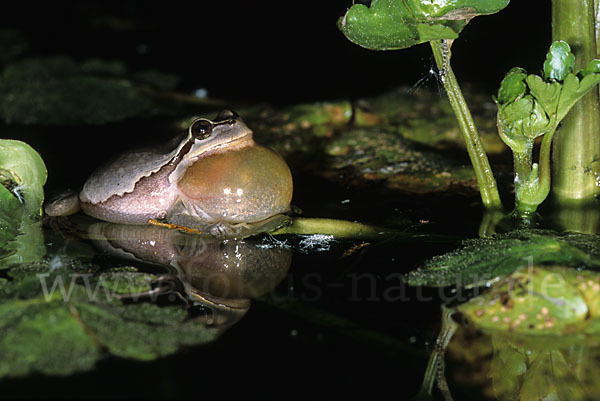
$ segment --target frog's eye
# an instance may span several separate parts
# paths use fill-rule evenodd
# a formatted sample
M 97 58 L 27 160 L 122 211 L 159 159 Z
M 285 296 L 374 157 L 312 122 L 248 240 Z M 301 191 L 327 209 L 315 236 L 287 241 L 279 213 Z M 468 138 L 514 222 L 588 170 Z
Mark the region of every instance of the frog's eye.
M 199 119 L 192 124 L 190 128 L 190 132 L 192 136 L 196 139 L 200 139 L 201 140 L 207 138 L 211 134 L 213 126 L 212 122 L 208 120 L 204 119 Z

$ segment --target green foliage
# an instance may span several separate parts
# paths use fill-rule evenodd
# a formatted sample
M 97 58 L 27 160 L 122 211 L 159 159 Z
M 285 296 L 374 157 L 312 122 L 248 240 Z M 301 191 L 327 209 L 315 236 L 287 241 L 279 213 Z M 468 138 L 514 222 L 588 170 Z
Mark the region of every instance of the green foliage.
M 41 208 L 44 197 L 43 186 L 46 182 L 47 172 L 43 161 L 37 152 L 24 142 L 13 140 L 0 139 L 0 256 L 3 265 L 9 261 L 31 261 L 43 255 L 45 251 L 41 229 L 38 221 L 41 216 Z M 2 258 L 10 255 L 9 259 Z
M 50 375 L 66 375 L 90 369 L 101 359 L 108 354 L 140 360 L 150 360 L 176 352 L 182 346 L 199 344 L 212 341 L 218 333 L 218 328 L 205 326 L 201 320 L 192 317 L 183 305 L 161 306 L 146 302 L 123 302 L 115 295 L 126 293 L 133 294 L 150 289 L 150 282 L 155 276 L 139 272 L 131 267 L 101 271 L 95 266 L 82 267 L 77 261 L 53 259 L 18 265 L 8 270 L 8 280 L 0 281 L 0 377 L 25 375 L 35 371 Z
M 461 31 L 471 18 L 480 15 L 496 13 L 508 5 L 509 0 L 471 0 L 439 1 L 433 2 L 429 0 L 372 0 L 370 7 L 360 4 L 354 4 L 338 22 L 338 27 L 349 40 L 361 46 L 374 50 L 385 50 L 406 48 L 421 43 L 443 39 L 456 39 Z
M 549 263 L 576 266 L 586 265 L 592 267 L 600 267 L 600 236 L 571 233 L 560 234 L 550 230 L 517 230 L 506 234 L 500 234 L 490 238 L 469 239 L 463 242 L 462 247 L 446 254 L 434 257 L 427 261 L 423 267 L 409 273 L 407 278 L 410 285 L 420 285 L 437 287 L 457 285 L 467 286 L 484 284 L 504 275 L 511 273 L 520 267 L 525 266 L 529 263 Z
M 584 271 L 563 267 L 546 267 L 533 266 L 521 268 L 504 278 L 479 297 L 472 298 L 469 302 L 458 306 L 458 310 L 466 316 L 478 327 L 489 330 L 504 330 L 531 335 L 564 334 L 573 334 L 584 332 L 587 324 L 592 318 L 596 319 L 599 308 L 597 296 L 590 297 L 589 291 L 600 293 L 600 276 L 596 272 Z
M 493 382 L 494 395 L 498 400 L 505 401 L 520 399 L 524 401 L 546 399 L 578 401 L 597 399 L 598 388 L 594 379 L 598 372 L 598 365 L 593 358 L 577 358 L 577 355 L 592 355 L 597 356 L 598 350 L 583 343 L 567 346 L 557 344 L 556 337 L 551 347 L 540 345 L 539 337 L 515 341 L 500 335 L 492 335 L 494 354 L 489 374 Z
M 515 152 L 523 152 L 531 147 L 534 139 L 539 136 L 553 132 L 575 103 L 597 84 L 600 80 L 600 60 L 592 60 L 586 68 L 576 73 L 573 71 L 575 58 L 566 42 L 556 41 L 550 46 L 543 69 L 544 77 L 532 74 L 527 75 L 525 70 L 518 68 L 511 69 L 501 83 L 496 102 L 498 106 L 498 121 L 499 133 L 504 142 Z
M 483 392 L 488 398 L 500 401 L 537 401 L 541 400 L 580 401 L 596 400 L 600 398 L 600 388 L 597 378 L 600 371 L 599 346 L 595 336 L 577 335 L 532 335 L 510 331 L 492 330 L 483 330 L 472 324 L 459 325 L 449 346 L 449 354 L 453 360 L 460 360 L 463 371 L 480 372 L 477 377 L 484 378 L 486 384 Z
M 4 139 L 0 141 L 0 182 L 4 188 L 12 192 L 13 196 L 23 205 L 29 218 L 35 219 L 41 217 L 41 207 L 44 198 L 43 187 L 46 181 L 47 173 L 44 163 L 38 153 L 25 143 L 20 141 Z
M 575 63 L 575 56 L 571 53 L 569 45 L 563 41 L 557 41 L 552 43 L 543 66 L 544 76 L 547 80 L 552 80 L 563 81 L 569 73 L 573 71 Z
M 559 124 L 578 100 L 600 82 L 600 60 L 592 60 L 586 68 L 576 73 L 574 71 L 575 58 L 566 42 L 556 40 L 550 47 L 543 68 L 543 77 L 533 74 L 527 75 L 525 70 L 518 68 L 511 69 L 502 81 L 495 101 L 498 107 L 497 124 L 500 137 L 511 149 L 514 157 L 516 210 L 523 217 L 527 218 L 546 198 L 550 190 L 550 151 L 553 136 Z M 535 137 L 544 136 L 540 150 L 539 163 L 533 163 L 532 153 Z

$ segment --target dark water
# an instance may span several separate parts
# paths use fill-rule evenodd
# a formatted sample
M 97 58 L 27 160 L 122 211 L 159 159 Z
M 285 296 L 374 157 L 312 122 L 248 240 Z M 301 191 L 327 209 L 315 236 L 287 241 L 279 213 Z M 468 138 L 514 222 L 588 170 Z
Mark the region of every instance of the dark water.
M 452 195 L 433 197 L 399 196 L 372 189 L 364 192 L 338 187 L 314 177 L 298 177 L 294 204 L 303 209 L 305 215 L 356 219 L 373 224 L 385 225 L 387 221 L 412 221 L 410 230 L 423 233 L 448 234 L 446 241 L 409 240 L 373 243 L 344 258 L 343 253 L 362 241 L 337 241 L 321 244 L 325 251 L 296 248 L 289 271 L 273 292 L 253 302 L 247 314 L 213 343 L 188 349 L 153 362 L 141 363 L 114 357 L 101 361 L 93 371 L 64 378 L 37 376 L 6 380 L 1 384 L 3 397 L 12 398 L 220 398 L 320 399 L 341 398 L 385 398 L 406 399 L 418 391 L 432 345 L 439 329 L 441 294 L 436 290 L 408 287 L 399 276 L 418 265 L 430 256 L 451 249 L 460 237 L 476 235 L 480 211 L 476 196 Z M 306 195 L 316 189 L 319 197 Z M 119 263 L 118 259 L 110 258 L 104 262 Z M 426 218 L 427 224 L 417 222 Z

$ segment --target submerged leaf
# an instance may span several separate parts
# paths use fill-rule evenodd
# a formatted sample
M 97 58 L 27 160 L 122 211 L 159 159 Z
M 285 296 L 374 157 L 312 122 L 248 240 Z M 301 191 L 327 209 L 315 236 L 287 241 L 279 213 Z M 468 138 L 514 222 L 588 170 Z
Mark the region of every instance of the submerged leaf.
M 0 304 L 0 369 L 0 377 L 9 376 L 21 376 L 34 371 L 46 374 L 65 375 L 92 368 L 99 355 L 99 349 L 85 329 L 70 312 L 66 305 L 59 301 L 47 302 L 49 303 L 21 300 L 17 300 Z
M 424 267 L 413 271 L 408 274 L 408 284 L 413 285 L 420 285 L 438 287 L 457 285 L 462 286 L 480 285 L 513 272 L 520 267 L 525 266 L 529 263 L 547 263 L 580 266 L 600 267 L 600 236 L 571 233 L 562 234 L 549 230 L 518 230 L 505 234 L 500 234 L 490 238 L 471 239 L 464 242 L 462 247 L 446 254 L 434 257 L 426 262 Z
M 106 354 L 105 350 L 114 355 L 141 360 L 150 360 L 176 352 L 181 346 L 205 343 L 214 340 L 222 329 L 217 326 L 208 326 L 199 318 L 193 317 L 185 306 L 180 304 L 161 306 L 145 302 L 135 302 L 135 296 L 123 303 L 117 296 L 124 293 L 135 295 L 139 289 L 147 289 L 149 276 L 156 277 L 130 268 L 111 269 L 101 272 L 97 266 L 79 267 L 77 262 L 65 260 L 51 268 L 49 259 L 39 262 L 19 265 L 8 270 L 9 280 L 0 280 L 0 371 L 0 377 L 25 375 L 35 371 L 50 375 L 65 375 L 90 369 Z
M 153 304 L 135 304 L 124 306 L 111 310 L 104 309 L 88 303 L 77 303 L 75 305 L 83 322 L 93 333 L 95 338 L 114 355 L 141 360 L 150 360 L 176 352 L 181 345 L 193 345 L 212 341 L 216 337 L 217 328 L 209 328 L 198 322 L 186 322 L 187 312 L 178 307 L 160 307 Z M 161 320 L 155 318 L 161 316 Z
M 565 334 L 583 332 L 586 321 L 590 315 L 590 309 L 583 293 L 578 289 L 585 274 L 574 269 L 562 267 L 546 267 L 532 266 L 521 268 L 493 285 L 488 291 L 464 304 L 458 306 L 458 310 L 466 316 L 478 327 L 490 330 L 504 330 L 531 335 L 546 334 Z M 585 272 L 586 281 L 593 280 L 600 291 L 599 277 L 597 273 Z

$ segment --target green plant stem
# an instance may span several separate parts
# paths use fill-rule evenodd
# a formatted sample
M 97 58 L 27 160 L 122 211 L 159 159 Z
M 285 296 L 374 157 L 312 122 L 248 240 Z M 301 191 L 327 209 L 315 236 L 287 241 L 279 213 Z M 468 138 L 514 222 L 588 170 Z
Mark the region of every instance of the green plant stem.
M 272 235 L 289 234 L 312 235 L 318 234 L 325 235 L 331 235 L 338 238 L 377 239 L 383 239 L 390 235 L 392 232 L 376 227 L 356 222 L 352 222 L 343 220 L 319 218 L 303 218 L 299 217 L 294 219 L 292 224 L 281 228 L 271 233 Z
M 532 140 L 523 152 L 517 152 L 513 150 L 513 156 L 515 192 L 515 207 L 517 212 L 523 217 L 535 211 L 537 205 L 531 205 L 529 201 L 531 189 L 532 178 L 532 156 L 533 142 Z
M 593 4 L 594 12 L 594 26 L 596 45 L 596 58 L 600 58 L 600 46 L 598 45 L 600 42 L 600 26 L 598 25 L 600 21 L 600 0 L 594 0 L 594 6 Z
M 540 149 L 539 162 L 535 168 L 532 160 L 533 140 L 526 145 L 524 152 L 513 152 L 515 179 L 515 198 L 516 210 L 523 218 L 527 218 L 531 213 L 535 212 L 537 208 L 547 197 L 550 191 L 551 183 L 550 157 L 552 140 L 556 129 L 556 124 L 544 135 Z
M 544 196 L 540 203 L 547 197 L 550 192 L 551 184 L 551 153 L 553 137 L 557 130 L 557 126 L 554 126 L 551 130 L 544 135 L 540 149 L 539 164 L 540 196 Z
M 296 235 L 329 235 L 339 239 L 347 238 L 369 240 L 390 240 L 414 241 L 418 242 L 429 241 L 435 242 L 440 241 L 444 242 L 457 239 L 449 236 L 434 234 L 427 234 L 387 229 L 362 223 L 343 220 L 322 218 L 310 218 L 296 217 L 290 225 L 278 229 L 268 234 L 275 235 L 291 234 Z
M 476 177 L 479 187 L 483 204 L 488 209 L 501 209 L 502 206 L 498 191 L 496 182 L 487 157 L 472 117 L 449 62 L 450 54 L 449 48 L 444 49 L 444 45 L 442 41 L 431 41 L 430 43 L 438 69 L 442 72 L 442 80 L 452 108 L 457 118 Z
M 531 178 L 532 168 L 533 160 L 532 162 L 533 141 L 531 141 L 526 148 L 524 152 L 517 152 L 513 151 L 514 172 L 515 178 L 515 184 L 518 188 L 518 184 L 526 182 Z
M 591 202 L 600 191 L 597 180 L 600 175 L 600 104 L 598 90 L 593 90 L 582 98 L 571 110 L 562 122 L 561 128 L 554 141 L 553 150 L 553 194 L 559 204 L 578 202 Z M 569 43 L 576 59 L 575 70 L 583 68 L 596 56 L 596 36 L 593 0 L 552 0 L 552 34 L 553 40 L 563 40 Z

